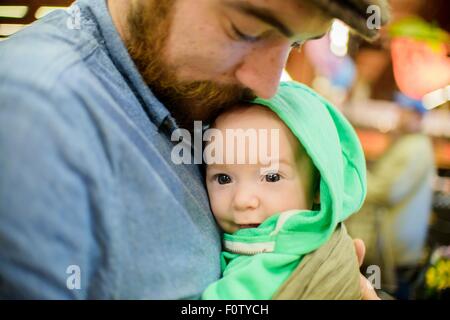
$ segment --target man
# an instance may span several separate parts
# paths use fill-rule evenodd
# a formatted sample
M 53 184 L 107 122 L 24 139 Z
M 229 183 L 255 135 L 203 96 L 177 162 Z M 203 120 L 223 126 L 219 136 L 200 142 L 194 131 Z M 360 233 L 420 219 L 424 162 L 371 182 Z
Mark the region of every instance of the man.
M 298 47 L 306 40 L 322 36 L 329 28 L 332 17 L 340 17 L 370 38 L 376 31 L 365 27 L 367 1 L 353 1 L 341 6 L 341 1 L 259 0 L 141 0 L 131 1 L 79 0 L 74 5 L 70 16 L 62 11 L 56 12 L 0 44 L 0 296 L 8 298 L 110 298 L 165 299 L 197 298 L 207 285 L 219 278 L 220 236 L 209 208 L 201 175 L 196 165 L 175 165 L 171 160 L 171 135 L 178 127 L 191 128 L 194 120 L 208 121 L 217 113 L 240 100 L 255 95 L 268 98 L 275 93 L 284 64 L 291 46 Z M 362 258 L 363 246 L 356 244 Z

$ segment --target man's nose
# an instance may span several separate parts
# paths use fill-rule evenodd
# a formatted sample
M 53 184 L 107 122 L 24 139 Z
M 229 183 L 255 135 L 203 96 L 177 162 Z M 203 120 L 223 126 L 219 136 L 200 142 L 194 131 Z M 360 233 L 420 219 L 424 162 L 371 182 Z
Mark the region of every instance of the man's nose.
M 255 48 L 246 56 L 243 62 L 237 70 L 235 75 L 237 79 L 243 86 L 252 90 L 254 94 L 261 98 L 268 99 L 274 96 L 277 91 L 283 69 L 285 66 L 291 46 L 288 41 L 278 41 L 272 44 Z

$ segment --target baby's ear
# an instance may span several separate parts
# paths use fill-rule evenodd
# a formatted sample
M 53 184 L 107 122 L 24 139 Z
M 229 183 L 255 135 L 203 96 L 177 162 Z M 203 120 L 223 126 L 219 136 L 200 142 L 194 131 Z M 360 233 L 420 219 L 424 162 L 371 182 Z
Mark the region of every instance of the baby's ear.
M 313 204 L 319 204 L 320 206 L 320 183 L 321 177 L 318 170 L 315 168 L 314 170 L 314 174 L 312 190 L 312 200 Z
M 320 211 L 321 207 L 320 202 L 320 191 L 317 191 L 314 196 L 312 202 L 312 210 L 315 211 Z
M 314 204 L 320 204 L 320 190 L 318 190 L 314 196 L 313 201 Z

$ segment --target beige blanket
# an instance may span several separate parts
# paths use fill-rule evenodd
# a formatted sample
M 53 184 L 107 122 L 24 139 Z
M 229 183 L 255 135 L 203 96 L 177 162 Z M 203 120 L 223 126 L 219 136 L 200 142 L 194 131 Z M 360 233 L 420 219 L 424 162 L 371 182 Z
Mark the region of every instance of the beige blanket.
M 346 230 L 345 226 L 341 224 L 334 232 L 330 240 L 318 249 L 304 257 L 302 261 L 293 273 L 274 295 L 272 299 L 279 300 L 361 300 L 360 281 L 360 274 L 358 262 L 353 242 Z

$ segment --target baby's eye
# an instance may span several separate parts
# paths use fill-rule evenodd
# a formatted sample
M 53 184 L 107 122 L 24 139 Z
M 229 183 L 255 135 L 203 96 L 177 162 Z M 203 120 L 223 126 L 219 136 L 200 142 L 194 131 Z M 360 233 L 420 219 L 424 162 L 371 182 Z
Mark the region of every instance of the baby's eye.
M 216 177 L 216 181 L 217 179 L 218 183 L 222 185 L 231 183 L 231 177 L 229 175 L 223 174 L 217 174 Z
M 278 173 L 271 173 L 266 175 L 265 176 L 265 180 L 268 182 L 275 182 L 279 181 L 281 177 L 280 176 Z

